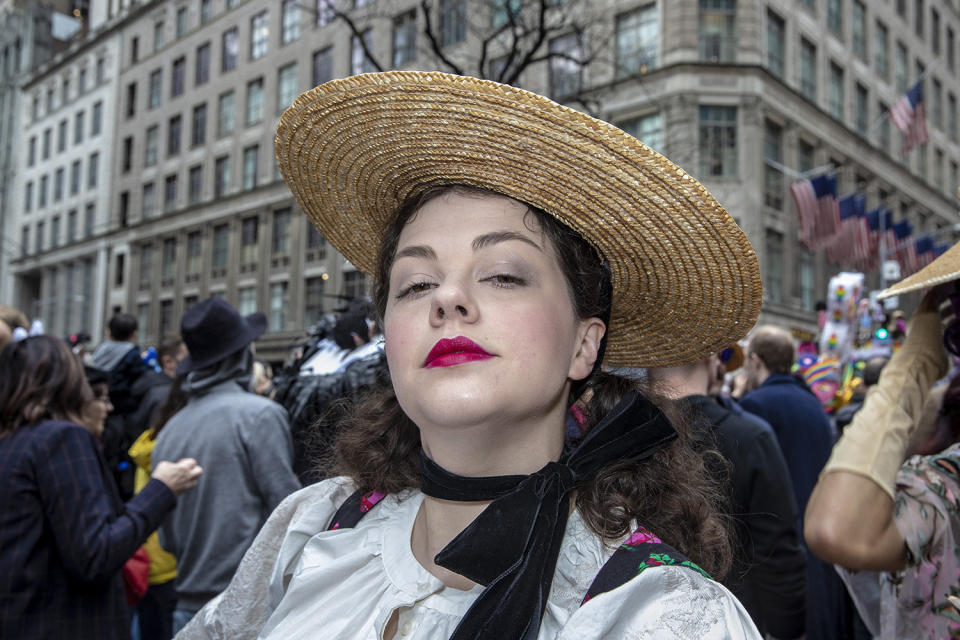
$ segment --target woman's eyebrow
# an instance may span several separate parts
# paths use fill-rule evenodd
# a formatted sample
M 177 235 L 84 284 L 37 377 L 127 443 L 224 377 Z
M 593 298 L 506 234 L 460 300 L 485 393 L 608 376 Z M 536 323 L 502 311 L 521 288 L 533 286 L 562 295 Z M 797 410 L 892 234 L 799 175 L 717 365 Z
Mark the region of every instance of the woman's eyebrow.
M 524 242 L 542 252 L 542 248 L 535 242 L 523 234 L 518 232 L 505 230 L 505 231 L 492 232 L 479 236 L 473 240 L 472 245 L 473 250 L 477 251 L 487 246 L 511 240 L 516 240 Z
M 418 258 L 422 258 L 430 260 L 437 260 L 437 253 L 431 247 L 424 245 L 415 245 L 413 246 L 406 247 L 396 252 L 395 260 L 406 257 Z

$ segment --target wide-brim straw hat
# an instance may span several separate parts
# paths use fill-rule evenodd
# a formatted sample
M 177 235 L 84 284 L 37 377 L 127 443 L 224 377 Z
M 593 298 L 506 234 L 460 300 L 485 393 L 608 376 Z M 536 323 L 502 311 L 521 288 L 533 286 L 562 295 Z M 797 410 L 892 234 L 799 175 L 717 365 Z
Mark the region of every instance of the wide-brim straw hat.
M 877 297 L 881 299 L 908 293 L 952 281 L 960 278 L 960 243 L 957 243 L 927 266 L 906 278 L 882 291 Z
M 669 366 L 692 362 L 721 350 L 751 330 L 761 307 L 762 287 L 756 255 L 745 235 L 732 218 L 695 178 L 638 140 L 614 126 L 530 92 L 494 82 L 435 72 L 394 71 L 353 76 L 325 83 L 300 95 L 281 117 L 275 142 L 278 167 L 303 211 L 323 236 L 360 270 L 374 275 L 380 240 L 392 216 L 405 200 L 435 185 L 460 184 L 492 190 L 541 209 L 582 235 L 610 266 L 613 293 L 605 361 L 608 366 Z

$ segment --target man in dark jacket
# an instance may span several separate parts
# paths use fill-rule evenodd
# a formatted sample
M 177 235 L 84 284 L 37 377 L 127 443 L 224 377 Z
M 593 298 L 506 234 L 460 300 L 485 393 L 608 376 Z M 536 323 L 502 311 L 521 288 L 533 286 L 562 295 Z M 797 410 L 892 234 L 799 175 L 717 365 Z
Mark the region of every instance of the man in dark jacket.
M 765 419 L 772 426 L 789 469 L 799 513 L 803 514 L 812 491 L 832 449 L 834 432 L 819 401 L 802 381 L 790 374 L 795 358 L 793 339 L 787 331 L 773 326 L 762 326 L 755 329 L 745 350 L 745 366 L 751 390 L 740 402 L 744 409 Z M 846 626 L 845 588 L 833 568 L 810 555 L 807 565 L 807 579 L 809 598 L 807 609 L 807 637 L 830 640 L 844 637 Z
M 134 385 L 151 369 L 143 361 L 136 343 L 138 326 L 136 319 L 131 314 L 119 313 L 111 318 L 108 325 L 108 340 L 99 345 L 93 354 L 93 365 L 109 375 L 110 400 L 114 408 L 108 419 L 103 435 L 103 452 L 123 500 L 128 500 L 133 496 L 134 466 L 126 452 L 137 436 L 130 428 L 131 417 L 139 406 L 138 398 L 133 394 Z
M 133 396 L 138 398 L 139 406 L 135 413 L 131 415 L 130 425 L 131 431 L 136 431 L 134 438 L 139 437 L 140 433 L 154 426 L 161 407 L 165 401 L 176 374 L 176 369 L 180 362 L 188 354 L 181 338 L 175 334 L 164 338 L 157 349 L 157 358 L 161 368 L 161 372 L 149 371 L 145 374 L 133 385 L 132 392 Z
M 717 465 L 714 470 L 726 487 L 730 512 L 736 533 L 733 565 L 724 583 L 747 609 L 762 635 L 783 640 L 802 637 L 805 630 L 806 598 L 806 561 L 797 526 L 798 514 L 787 468 L 775 436 L 770 428 L 743 418 L 723 407 L 707 394 L 712 381 L 716 380 L 722 366 L 716 355 L 687 366 L 648 370 L 649 378 L 661 393 L 680 400 L 702 421 L 697 424 L 709 430 L 701 446 L 716 446 L 730 466 Z

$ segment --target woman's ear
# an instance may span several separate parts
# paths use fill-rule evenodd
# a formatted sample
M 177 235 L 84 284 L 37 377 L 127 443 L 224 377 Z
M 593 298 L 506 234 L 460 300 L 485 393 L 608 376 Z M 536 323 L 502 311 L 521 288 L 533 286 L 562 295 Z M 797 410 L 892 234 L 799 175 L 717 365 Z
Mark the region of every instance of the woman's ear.
M 578 333 L 578 340 L 568 373 L 568 377 L 572 380 L 581 380 L 589 376 L 594 367 L 603 337 L 606 331 L 605 325 L 599 318 L 593 317 L 580 322 Z

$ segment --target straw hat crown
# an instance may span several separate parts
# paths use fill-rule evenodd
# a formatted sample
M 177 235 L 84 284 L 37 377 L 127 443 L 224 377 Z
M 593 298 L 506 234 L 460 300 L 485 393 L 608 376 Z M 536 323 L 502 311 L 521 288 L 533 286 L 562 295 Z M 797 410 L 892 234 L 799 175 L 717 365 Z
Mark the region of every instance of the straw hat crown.
M 538 207 L 580 233 L 609 264 L 614 292 L 605 363 L 612 366 L 669 366 L 689 362 L 719 351 L 750 331 L 760 310 L 762 289 L 757 260 L 751 245 L 733 219 L 696 179 L 646 145 L 614 126 L 530 92 L 494 82 L 434 72 L 395 71 L 354 76 L 326 83 L 300 95 L 281 117 L 275 142 L 279 169 L 305 214 L 328 241 L 359 269 L 374 274 L 380 239 L 388 222 L 403 201 L 434 185 L 457 184 L 486 188 Z

